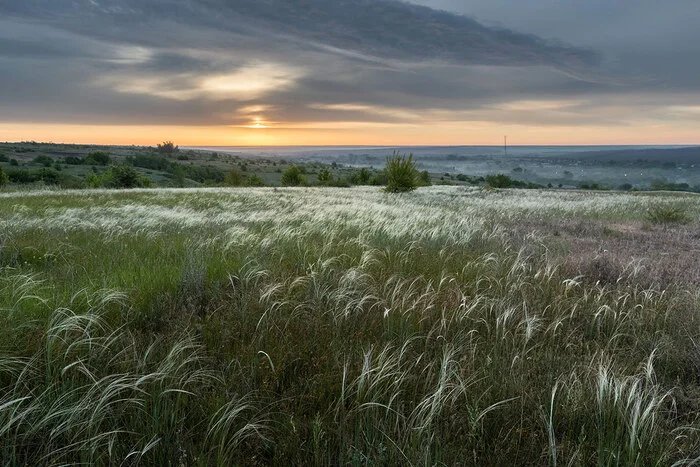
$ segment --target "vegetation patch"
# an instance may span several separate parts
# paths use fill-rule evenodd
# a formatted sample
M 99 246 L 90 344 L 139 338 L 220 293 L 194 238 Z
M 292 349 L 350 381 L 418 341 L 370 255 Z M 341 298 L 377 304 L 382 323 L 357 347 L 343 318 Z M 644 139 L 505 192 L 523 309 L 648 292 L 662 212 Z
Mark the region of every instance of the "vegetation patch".
M 684 206 L 671 204 L 655 204 L 649 208 L 646 214 L 646 219 L 653 224 L 658 224 L 662 225 L 671 224 L 681 224 L 688 223 L 690 220 L 689 214 Z
M 642 224 L 651 202 L 679 200 L 624 193 L 588 193 L 430 186 L 411 196 L 389 196 L 374 187 L 285 190 L 236 188 L 0 192 L 0 462 L 4 465 L 131 465 L 369 465 L 503 465 L 555 463 L 562 465 L 686 465 L 700 458 L 700 383 L 698 375 L 696 310 L 699 306 L 696 283 L 676 281 L 650 283 L 640 280 L 641 268 L 612 257 L 637 234 L 666 245 L 681 236 L 692 251 L 698 223 L 647 231 L 625 230 L 601 240 L 615 242 L 596 256 L 577 249 L 571 237 L 600 236 L 604 225 Z M 558 225 L 557 242 L 570 242 L 558 251 L 540 233 Z M 586 274 L 566 268 L 567 254 L 592 260 L 580 264 Z M 690 217 L 700 212 L 700 200 L 689 196 L 682 200 Z M 638 256 L 650 255 L 635 238 Z

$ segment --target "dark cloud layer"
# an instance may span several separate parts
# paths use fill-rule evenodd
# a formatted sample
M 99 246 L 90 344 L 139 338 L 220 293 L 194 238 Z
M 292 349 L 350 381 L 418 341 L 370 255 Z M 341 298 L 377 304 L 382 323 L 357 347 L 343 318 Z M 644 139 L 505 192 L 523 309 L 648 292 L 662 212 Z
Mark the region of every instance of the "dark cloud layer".
M 478 0 L 468 4 L 450 0 L 417 0 L 412 3 L 379 0 L 0 0 L 0 70 L 1 120 L 94 123 L 173 124 L 244 124 L 249 122 L 251 105 L 265 107 L 267 120 L 283 122 L 342 121 L 404 122 L 423 111 L 445 111 L 473 119 L 480 110 L 489 119 L 547 124 L 566 121 L 576 125 L 599 120 L 609 95 L 620 97 L 632 110 L 639 95 L 646 92 L 659 106 L 698 102 L 697 61 L 681 61 L 660 41 L 658 47 L 639 50 L 614 34 L 614 27 L 634 29 L 619 8 L 599 0 L 593 0 L 588 11 L 582 3 L 574 8 L 582 24 L 572 28 L 546 26 L 568 20 L 560 8 L 544 9 L 549 0 L 534 0 L 529 4 L 539 12 L 531 31 L 511 13 L 510 6 L 522 16 L 528 7 L 515 0 Z M 497 111 L 509 102 L 536 100 L 577 101 L 577 105 L 536 116 L 523 112 Z M 643 0 L 636 19 L 660 6 L 649 0 Z M 499 23 L 497 3 L 511 23 Z M 609 47 L 595 39 L 597 34 L 608 35 Z M 598 33 L 596 24 L 612 24 Z M 687 37 L 698 37 L 698 33 L 686 32 Z M 479 20 L 467 15 L 478 12 Z
M 442 60 L 458 64 L 526 66 L 533 65 L 549 65 L 570 69 L 594 64 L 598 57 L 594 51 L 546 41 L 534 35 L 522 34 L 503 28 L 489 28 L 467 17 L 412 4 L 388 0 L 209 0 L 190 2 L 162 0 L 30 0 L 22 2 L 7 0 L 0 5 L 10 15 L 42 19 L 57 26 L 94 37 L 127 42 L 140 41 L 147 45 L 164 45 L 156 36 L 162 36 L 162 23 L 167 22 L 191 27 L 245 35 L 267 34 L 281 36 L 322 47 L 326 46 L 378 58 L 409 61 Z

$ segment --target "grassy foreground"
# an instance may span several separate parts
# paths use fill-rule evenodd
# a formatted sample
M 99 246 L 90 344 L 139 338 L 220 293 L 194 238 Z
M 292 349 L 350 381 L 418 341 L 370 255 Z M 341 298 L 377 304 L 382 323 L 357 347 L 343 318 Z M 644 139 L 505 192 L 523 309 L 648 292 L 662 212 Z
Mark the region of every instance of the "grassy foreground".
M 700 197 L 534 191 L 488 191 L 458 187 L 433 187 L 402 195 L 387 195 L 375 188 L 217 189 L 0 193 L 0 462 L 4 465 L 70 464 L 177 465 L 347 464 L 352 465 L 650 465 L 691 464 L 700 456 L 700 338 L 697 270 L 654 272 L 658 261 L 634 254 L 637 238 L 684 247 L 679 251 L 655 251 L 692 259 L 698 256 Z M 585 249 L 599 232 L 633 254 L 607 259 L 609 251 Z M 650 212 L 660 206 L 682 211 L 684 223 L 654 224 Z

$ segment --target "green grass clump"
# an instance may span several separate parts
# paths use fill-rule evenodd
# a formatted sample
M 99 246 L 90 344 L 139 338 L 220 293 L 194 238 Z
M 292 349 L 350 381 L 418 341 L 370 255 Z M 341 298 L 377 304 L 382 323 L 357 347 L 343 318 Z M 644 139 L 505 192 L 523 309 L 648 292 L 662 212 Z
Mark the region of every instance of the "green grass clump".
M 689 222 L 690 218 L 686 210 L 683 206 L 667 204 L 657 204 L 648 209 L 646 215 L 646 219 L 653 224 L 684 224 Z

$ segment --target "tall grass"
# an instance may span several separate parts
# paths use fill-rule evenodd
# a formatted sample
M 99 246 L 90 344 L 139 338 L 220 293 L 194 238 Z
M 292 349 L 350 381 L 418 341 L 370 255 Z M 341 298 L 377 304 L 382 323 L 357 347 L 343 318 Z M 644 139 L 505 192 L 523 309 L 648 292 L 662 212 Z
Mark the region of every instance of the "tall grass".
M 374 189 L 352 189 L 353 197 L 332 189 L 135 191 L 12 194 L 0 206 L 0 454 L 2 464 L 143 464 L 174 465 L 291 464 L 414 465 L 423 464 L 682 465 L 700 457 L 698 354 L 695 312 L 700 304 L 694 290 L 639 287 L 632 269 L 615 281 L 593 283 L 565 275 L 549 245 L 533 235 L 515 244 L 506 233 L 512 224 L 537 217 L 622 218 L 636 211 L 641 222 L 649 199 L 630 195 L 596 195 L 590 199 L 544 193 L 539 209 L 529 193 L 486 192 L 434 186 L 397 199 Z

